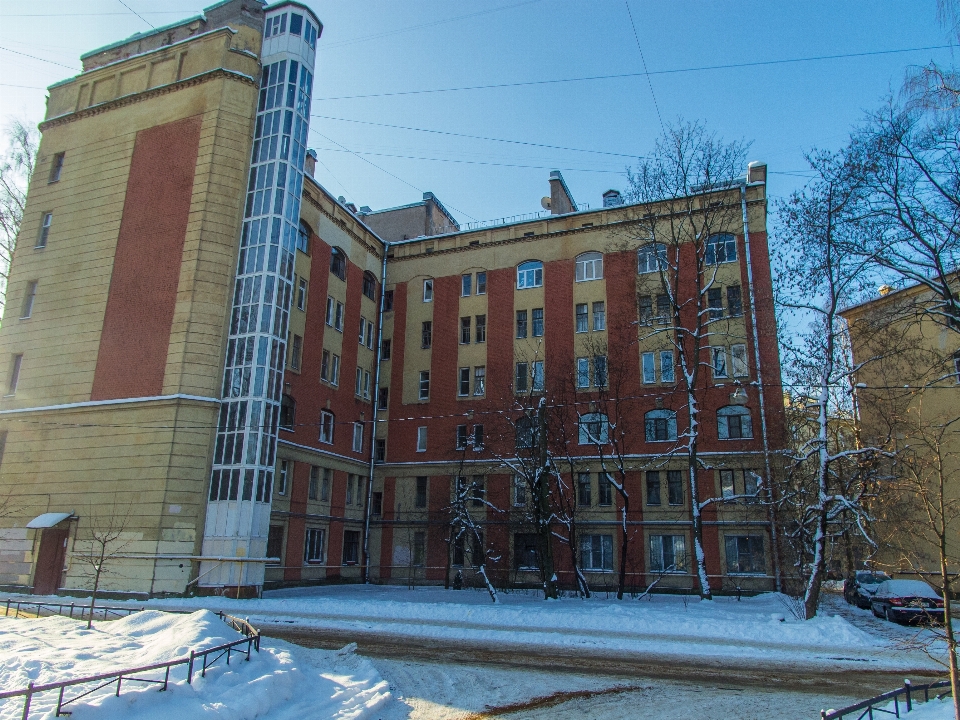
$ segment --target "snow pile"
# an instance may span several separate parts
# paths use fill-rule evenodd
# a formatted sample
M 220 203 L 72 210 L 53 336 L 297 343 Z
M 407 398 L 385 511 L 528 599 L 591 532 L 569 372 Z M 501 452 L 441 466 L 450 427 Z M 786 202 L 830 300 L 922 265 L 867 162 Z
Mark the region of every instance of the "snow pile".
M 919 704 L 915 702 L 911 712 L 904 714 L 904 702 L 901 701 L 900 708 L 901 716 L 910 720 L 955 720 L 955 716 L 952 698 L 948 696 L 942 700 L 931 699 L 931 701 Z M 895 703 L 891 703 L 884 708 L 887 713 L 894 714 L 895 710 Z
M 371 718 L 392 700 L 387 685 L 368 661 L 355 655 L 352 646 L 338 652 L 308 650 L 279 641 L 262 640 L 260 653 L 252 652 L 250 663 L 244 660 L 245 653 L 233 656 L 228 667 L 224 657 L 201 678 L 198 669 L 191 686 L 185 682 L 186 666 L 173 668 L 168 692 L 158 692 L 158 686 L 125 681 L 119 698 L 114 696 L 116 685 L 111 685 L 70 706 L 75 720 L 122 720 L 133 717 L 151 720 L 210 718 L 249 720 L 269 714 L 270 719 L 333 718 Z M 226 643 L 242 637 L 206 609 L 187 615 L 175 615 L 149 610 L 112 622 L 95 622 L 92 630 L 86 630 L 86 623 L 59 617 L 26 620 L 0 617 L 0 692 L 24 688 L 30 682 L 41 684 L 173 660 L 198 650 Z M 31 717 L 51 716 L 57 700 L 57 690 L 35 696 L 31 706 Z M 20 719 L 22 711 L 22 697 L 0 702 L 0 720 Z M 94 686 L 69 687 L 65 696 L 71 697 Z M 144 676 L 162 679 L 163 670 Z

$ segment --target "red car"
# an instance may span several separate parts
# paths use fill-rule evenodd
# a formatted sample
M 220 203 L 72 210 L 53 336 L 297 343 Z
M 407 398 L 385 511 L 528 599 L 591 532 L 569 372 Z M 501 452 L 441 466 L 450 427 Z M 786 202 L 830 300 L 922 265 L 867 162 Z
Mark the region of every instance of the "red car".
M 900 622 L 917 623 L 925 620 L 942 621 L 944 604 L 942 597 L 926 581 L 894 579 L 885 581 L 879 585 L 871 600 L 871 608 L 874 615 L 885 618 L 892 622 Z

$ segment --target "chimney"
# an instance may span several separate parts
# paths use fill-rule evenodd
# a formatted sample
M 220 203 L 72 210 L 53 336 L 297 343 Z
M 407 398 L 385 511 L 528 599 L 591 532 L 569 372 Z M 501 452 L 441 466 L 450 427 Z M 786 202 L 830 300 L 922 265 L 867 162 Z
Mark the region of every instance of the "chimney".
M 602 197 L 603 199 L 603 207 L 615 207 L 625 204 L 619 191 L 611 189 L 603 193 Z
M 317 154 L 315 150 L 309 149 L 306 154 L 304 162 L 304 172 L 311 177 L 315 177 L 315 170 L 317 158 Z
M 764 163 L 755 161 L 748 164 L 747 175 L 747 183 L 765 183 L 767 178 L 767 165 Z
M 558 215 L 574 212 L 578 209 L 569 189 L 566 185 L 560 172 L 555 170 L 550 172 L 549 180 L 551 192 L 550 197 L 550 206 L 551 214 Z

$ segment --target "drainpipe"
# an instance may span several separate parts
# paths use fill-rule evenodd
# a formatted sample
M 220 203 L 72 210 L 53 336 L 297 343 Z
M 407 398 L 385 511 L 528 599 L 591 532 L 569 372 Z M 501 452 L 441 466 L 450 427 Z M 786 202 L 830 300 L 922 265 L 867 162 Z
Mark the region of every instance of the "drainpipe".
M 767 419 L 765 407 L 764 386 L 761 367 L 760 349 L 756 310 L 753 272 L 751 255 L 746 190 L 749 179 L 749 165 L 747 175 L 740 185 L 740 192 L 748 284 L 748 293 L 754 349 L 756 373 L 760 409 L 761 429 L 766 477 L 768 485 L 767 490 L 770 500 L 768 507 L 768 518 L 770 523 L 775 584 L 777 592 L 781 592 L 781 580 L 779 542 L 776 520 L 773 504 L 773 494 Z
M 387 258 L 390 242 L 384 242 L 381 275 L 381 288 L 378 315 L 376 367 L 374 377 L 374 396 L 372 400 L 372 413 L 368 478 L 368 488 L 366 493 L 363 550 L 362 580 L 364 584 L 369 583 L 369 544 L 374 478 L 376 445 L 375 441 L 378 421 L 378 399 L 380 384 L 382 356 L 382 334 L 387 268 Z

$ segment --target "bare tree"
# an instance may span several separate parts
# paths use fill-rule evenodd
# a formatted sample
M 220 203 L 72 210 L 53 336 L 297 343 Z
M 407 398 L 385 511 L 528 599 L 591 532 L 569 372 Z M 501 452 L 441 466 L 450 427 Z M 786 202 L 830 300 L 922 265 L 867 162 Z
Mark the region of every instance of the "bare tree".
M 0 312 L 4 303 L 10 266 L 23 217 L 29 183 L 33 172 L 39 140 L 37 132 L 21 120 L 14 120 L 5 131 L 7 148 L 0 160 Z
M 84 574 L 91 578 L 93 583 L 89 610 L 88 629 L 92 627 L 95 604 L 103 576 L 110 574 L 113 562 L 132 541 L 127 529 L 129 522 L 129 507 L 123 508 L 114 505 L 109 507 L 100 507 L 96 509 L 91 506 L 88 512 L 90 523 L 84 537 L 78 532 L 71 558 L 84 567 Z
M 777 291 L 782 333 L 781 345 L 786 352 L 785 368 L 795 387 L 803 389 L 816 416 L 813 430 L 792 453 L 790 475 L 781 495 L 785 509 L 796 518 L 791 537 L 798 549 L 796 562 L 805 586 L 803 603 L 806 619 L 814 617 L 818 609 L 831 529 L 844 520 L 840 533 L 855 528 L 870 545 L 875 544 L 868 531 L 871 518 L 866 500 L 874 494 L 881 471 L 878 459 L 890 454 L 886 444 L 841 446 L 832 443 L 836 418 L 843 413 L 853 413 L 856 375 L 873 357 L 854 365 L 851 355 L 847 328 L 840 311 L 859 297 L 870 259 L 844 252 L 840 244 L 854 245 L 866 229 L 858 213 L 859 187 L 856 174 L 843 159 L 823 154 L 808 158 L 818 177 L 778 206 L 782 229 L 778 245 L 777 274 L 780 279 Z
M 902 94 L 908 105 L 912 107 L 932 110 L 953 111 L 960 108 L 960 74 L 955 68 L 942 65 L 933 61 L 923 67 L 909 69 L 903 87 Z M 960 39 L 960 4 L 955 0 L 937 0 L 937 18 L 943 28 L 954 42 Z
M 712 599 L 703 544 L 702 500 L 697 480 L 700 469 L 707 469 L 699 450 L 703 395 L 710 390 L 704 368 L 712 367 L 711 349 L 714 333 L 721 329 L 712 297 L 719 291 L 717 279 L 719 265 L 736 258 L 735 248 L 724 240 L 741 218 L 739 195 L 734 201 L 730 190 L 737 187 L 746 164 L 747 142 L 725 143 L 699 123 L 684 123 L 669 127 L 652 152 L 629 175 L 629 198 L 636 202 L 653 203 L 654 210 L 643 218 L 641 236 L 632 238 L 632 244 L 647 248 L 638 293 L 654 299 L 648 307 L 640 307 L 641 339 L 662 338 L 677 354 L 676 394 L 682 397 L 680 410 L 686 410 L 687 427 L 676 436 L 680 444 L 665 455 L 682 457 L 686 460 L 692 512 L 694 548 L 700 597 Z

